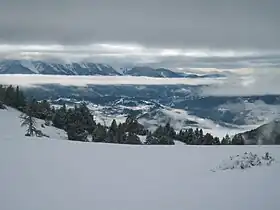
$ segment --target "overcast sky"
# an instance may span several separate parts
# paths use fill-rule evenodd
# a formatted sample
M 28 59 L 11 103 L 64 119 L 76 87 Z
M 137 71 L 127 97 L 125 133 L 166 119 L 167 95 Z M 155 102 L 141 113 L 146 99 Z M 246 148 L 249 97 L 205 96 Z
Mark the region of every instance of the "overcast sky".
M 280 0 L 274 0 L 160 0 L 76 0 L 0 0 L 0 54 L 1 58 L 25 57 L 40 58 L 61 58 L 69 60 L 84 59 L 107 63 L 126 64 L 136 63 L 163 66 L 174 68 L 206 68 L 229 69 L 252 68 L 279 68 L 280 64 Z

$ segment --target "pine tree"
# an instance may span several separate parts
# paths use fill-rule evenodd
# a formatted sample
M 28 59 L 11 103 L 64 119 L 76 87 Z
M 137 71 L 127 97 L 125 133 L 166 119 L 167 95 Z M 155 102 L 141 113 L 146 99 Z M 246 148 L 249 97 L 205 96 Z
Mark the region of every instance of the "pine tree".
M 35 118 L 32 117 L 32 106 L 29 104 L 26 109 L 26 114 L 23 113 L 20 117 L 22 119 L 22 123 L 21 126 L 23 127 L 27 127 L 27 131 L 26 136 L 34 136 L 35 133 L 36 135 L 36 130 L 37 132 L 35 125 L 36 127 L 36 122 Z
M 148 132 L 147 136 L 146 137 L 145 144 L 150 145 L 155 145 L 159 144 L 159 140 L 155 137 L 153 136 L 151 132 Z
M 174 145 L 175 144 L 174 140 L 169 137 L 165 136 L 161 136 L 159 139 L 159 144 L 162 145 Z
M 164 132 L 164 128 L 160 125 L 154 132 L 153 135 L 154 136 L 159 138 L 166 135 Z
M 184 131 L 182 130 L 180 130 L 176 137 L 177 140 L 184 142 Z
M 67 130 L 67 135 L 69 140 L 78 141 L 83 141 L 85 142 L 89 140 L 87 140 L 88 134 L 89 133 L 80 127 L 80 126 L 73 124 L 74 125 L 70 125 Z
M 110 129 L 107 133 L 105 140 L 106 143 L 112 143 L 116 144 L 120 142 L 118 142 L 117 134 L 118 133 L 116 133 L 111 130 Z
M 169 122 L 165 125 L 164 130 L 165 135 L 166 135 L 171 138 L 175 138 L 176 137 L 176 133 L 173 127 L 171 127 L 170 122 Z
M 127 136 L 125 130 L 125 124 L 120 123 L 118 126 L 118 128 L 116 134 L 117 142 L 121 144 L 125 143 L 127 139 Z
M 244 145 L 245 144 L 244 139 L 242 136 L 243 135 L 238 134 L 234 136 L 232 140 L 232 144 L 235 145 Z
M 225 138 L 224 136 L 221 142 L 222 145 L 227 145 L 231 144 L 231 142 L 230 138 L 228 134 L 226 134 Z
M 214 138 L 213 137 L 211 134 L 208 133 L 204 136 L 203 141 L 203 145 L 213 145 Z
M 220 137 L 214 137 L 213 142 L 212 144 L 215 145 L 220 145 L 221 144 L 219 138 Z
M 196 145 L 201 143 L 199 141 L 200 137 L 199 130 L 197 127 L 194 132 L 194 139 L 193 144 Z
M 141 143 L 140 139 L 136 134 L 129 132 L 127 138 L 125 142 L 125 144 L 142 144 L 142 141 Z
M 23 110 L 24 106 L 26 105 L 25 102 L 25 98 L 22 91 L 20 91 L 19 86 L 16 87 L 15 98 L 15 108 L 20 109 L 18 110 Z
M 100 124 L 98 124 L 94 130 L 93 132 L 92 139 L 93 142 L 105 142 L 106 136 L 107 135 L 105 127 Z
M 186 132 L 186 138 L 185 143 L 191 145 L 195 143 L 194 139 L 195 140 L 194 132 L 192 128 L 189 128 Z
M 199 136 L 197 142 L 198 146 L 199 145 L 203 144 L 204 138 L 204 134 L 202 129 L 200 129 L 199 132 Z
M 64 110 L 65 109 L 60 108 L 60 109 L 55 111 L 55 113 L 52 118 L 53 126 L 58 128 L 61 129 L 66 129 L 67 125 L 66 111 L 65 113 Z M 68 112 L 69 115 L 68 116 L 72 113 L 70 112 Z
M 118 127 L 115 118 L 112 122 L 110 127 L 109 130 L 115 135 L 117 131 Z
M 124 124 L 125 130 L 125 132 L 130 132 L 140 135 L 146 135 L 147 133 L 147 131 L 144 127 L 144 126 L 139 123 L 135 117 L 134 117 L 130 115 L 129 115 L 126 120 Z
M 2 101 L 0 101 L 0 109 L 5 109 L 5 107 Z

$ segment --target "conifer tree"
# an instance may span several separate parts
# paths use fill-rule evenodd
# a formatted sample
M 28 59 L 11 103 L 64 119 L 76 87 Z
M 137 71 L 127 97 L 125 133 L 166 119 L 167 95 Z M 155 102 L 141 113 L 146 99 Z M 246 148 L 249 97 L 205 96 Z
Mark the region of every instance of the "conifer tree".
M 27 127 L 27 131 L 26 136 L 34 136 L 35 133 L 36 135 L 36 122 L 35 118 L 32 117 L 33 113 L 32 106 L 32 104 L 28 104 L 25 111 L 27 112 L 25 113 L 24 113 L 19 117 L 22 119 L 22 123 L 21 126 L 23 127 Z
M 190 128 L 187 130 L 186 141 L 185 140 L 186 144 L 190 144 L 191 145 L 195 143 L 194 140 L 195 139 L 194 132 L 192 128 Z
M 155 145 L 159 144 L 159 140 L 155 137 L 153 136 L 151 132 L 148 132 L 147 136 L 146 137 L 145 144 L 150 145 Z
M 96 126 L 93 132 L 92 139 L 93 142 L 105 142 L 106 136 L 107 135 L 105 127 L 100 124 L 96 124 L 98 125 Z
M 212 144 L 215 145 L 220 145 L 221 144 L 219 138 L 218 137 L 214 137 L 213 140 Z
M 221 142 L 222 145 L 227 145 L 231 144 L 231 142 L 230 138 L 228 134 L 226 134 L 225 138 L 224 136 Z
M 159 139 L 159 144 L 162 145 L 174 145 L 175 144 L 174 140 L 169 137 L 165 136 L 161 136 Z
M 213 143 L 214 138 L 213 137 L 210 133 L 208 133 L 204 136 L 203 140 L 203 144 L 206 145 L 212 145 Z
M 142 141 L 141 143 L 140 139 L 136 134 L 129 132 L 127 138 L 125 142 L 127 144 L 142 144 Z
M 235 145 L 244 145 L 245 144 L 244 139 L 242 136 L 243 135 L 238 134 L 236 135 L 232 138 L 232 144 Z

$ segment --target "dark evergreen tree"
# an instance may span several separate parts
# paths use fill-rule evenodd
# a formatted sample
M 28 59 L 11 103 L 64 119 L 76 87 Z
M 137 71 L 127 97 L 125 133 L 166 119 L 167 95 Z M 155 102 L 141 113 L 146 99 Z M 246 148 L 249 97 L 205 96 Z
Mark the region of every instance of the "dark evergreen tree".
M 117 131 L 118 127 L 115 118 L 112 122 L 110 127 L 109 130 L 111 132 L 115 135 Z
M 151 132 L 148 132 L 147 136 L 146 137 L 145 144 L 150 145 L 155 145 L 159 144 L 159 142 L 158 138 L 154 137 Z
M 197 127 L 194 132 L 194 139 L 193 144 L 197 145 L 200 144 L 200 140 L 199 142 L 200 136 L 199 130 Z
M 2 104 L 7 104 L 5 105 L 10 106 L 19 110 L 22 111 L 26 104 L 25 103 L 25 98 L 23 93 L 18 86 L 15 89 L 12 85 L 6 86 L 1 85 L 0 88 L 0 100 Z
M 93 132 L 92 139 L 93 142 L 105 142 L 106 137 L 107 135 L 105 127 L 100 124 L 97 124 L 97 125 L 94 130 Z
M 203 140 L 203 144 L 206 145 L 213 145 L 214 138 L 213 137 L 211 134 L 208 133 L 204 136 Z
M 129 132 L 127 138 L 125 142 L 125 144 L 142 144 L 142 141 L 141 143 L 140 139 L 136 134 Z
M 175 144 L 174 140 L 169 137 L 165 136 L 161 136 L 159 139 L 159 144 L 162 145 L 174 145 Z
M 199 145 L 203 144 L 204 138 L 203 130 L 201 128 L 199 131 L 199 136 L 197 140 L 197 143 L 195 144 Z
M 176 137 L 176 139 L 182 142 L 184 142 L 184 131 L 182 130 L 180 130 Z
M 67 135 L 69 140 L 78 141 L 84 141 L 84 142 L 88 141 L 87 136 L 88 138 L 88 132 L 84 129 L 83 129 L 81 125 L 74 123 L 67 125 L 67 131 L 66 129 Z
M 61 108 L 57 110 L 56 111 L 53 116 L 52 119 L 53 125 L 58 128 L 60 129 L 64 129 L 65 130 L 67 126 L 66 124 L 67 120 L 66 116 L 66 112 L 63 111 L 65 110 Z M 69 112 L 68 113 L 69 115 Z
M 107 133 L 107 135 L 105 139 L 105 142 L 108 143 L 116 143 L 114 144 L 120 143 L 118 141 L 117 134 L 117 130 L 115 134 L 112 130 L 109 130 Z
M 116 134 L 117 142 L 121 144 L 125 143 L 127 139 L 127 136 L 125 131 L 126 127 L 125 129 L 125 124 L 120 123 L 118 126 L 118 128 Z
M 245 144 L 244 139 L 242 136 L 243 135 L 238 134 L 236 135 L 232 138 L 232 144 L 235 145 L 244 145 Z
M 153 136 L 157 137 L 158 138 L 159 138 L 166 135 L 164 132 L 164 128 L 160 125 L 161 126 L 157 127 L 158 128 L 154 131 Z
M 0 102 L 0 109 L 5 109 L 4 103 L 1 101 Z
M 189 128 L 186 132 L 186 136 L 185 134 L 186 138 L 185 143 L 190 145 L 195 144 L 195 137 L 194 132 L 192 128 Z
M 230 138 L 228 134 L 226 134 L 225 138 L 224 136 L 221 142 L 222 145 L 227 145 L 231 144 L 231 142 Z
M 165 125 L 164 130 L 165 135 L 169 137 L 174 139 L 176 137 L 176 133 L 173 127 L 171 127 L 170 122 L 169 122 Z
M 15 108 L 19 109 L 19 110 L 23 111 L 24 108 L 26 104 L 25 102 L 25 98 L 22 91 L 20 91 L 19 86 L 16 87 L 15 98 Z
M 213 139 L 213 143 L 211 144 L 216 145 L 220 145 L 221 144 L 219 138 L 218 137 L 214 137 Z
M 5 92 L 4 101 L 5 104 L 9 106 L 15 107 L 15 91 L 12 85 L 11 85 L 9 86 L 8 86 Z
M 23 127 L 27 127 L 27 131 L 26 136 L 34 136 L 36 133 L 36 122 L 35 118 L 31 117 L 33 116 L 32 104 L 30 104 L 26 107 L 25 112 L 27 113 L 23 113 L 20 117 L 22 121 L 22 122 L 21 126 Z
M 129 116 L 128 116 L 124 124 L 125 130 L 125 132 L 130 132 L 140 135 L 145 135 L 147 134 L 147 130 L 144 127 L 144 126 L 139 123 L 135 117 Z

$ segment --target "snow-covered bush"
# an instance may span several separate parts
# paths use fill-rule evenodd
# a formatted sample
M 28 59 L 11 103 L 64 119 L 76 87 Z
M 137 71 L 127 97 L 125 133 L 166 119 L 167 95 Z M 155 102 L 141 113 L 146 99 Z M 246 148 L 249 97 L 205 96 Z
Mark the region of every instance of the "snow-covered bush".
M 268 166 L 272 164 L 275 160 L 268 152 L 266 152 L 263 157 L 262 155 L 261 157 L 256 154 L 245 152 L 244 154 L 240 155 L 232 156 L 227 160 L 222 161 L 222 162 L 217 168 L 212 170 L 213 171 L 221 170 L 236 169 L 245 169 L 253 167 L 266 165 Z

